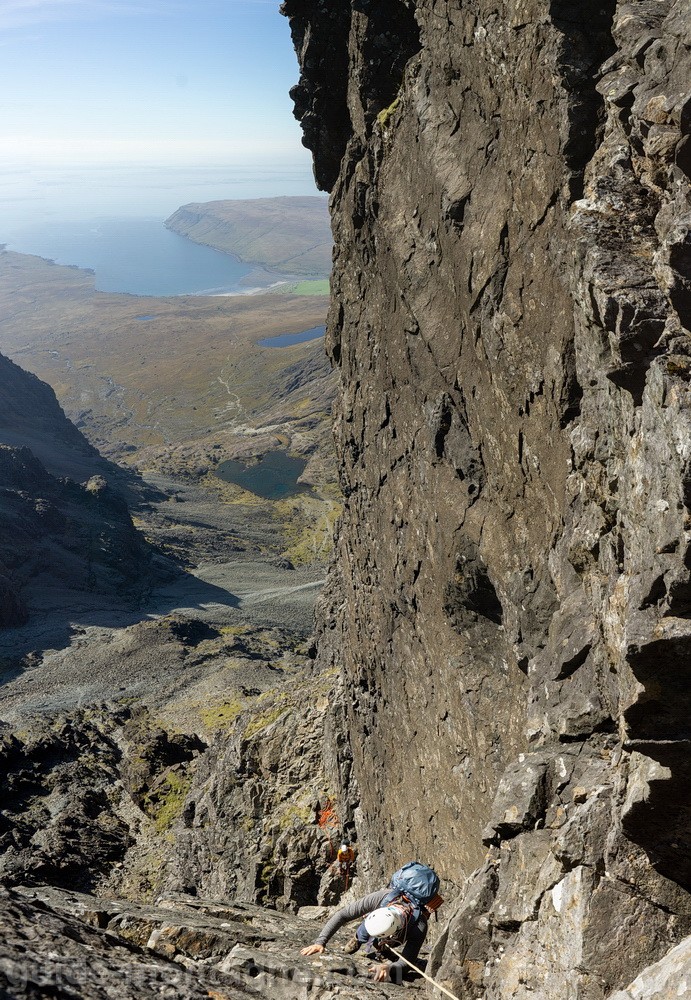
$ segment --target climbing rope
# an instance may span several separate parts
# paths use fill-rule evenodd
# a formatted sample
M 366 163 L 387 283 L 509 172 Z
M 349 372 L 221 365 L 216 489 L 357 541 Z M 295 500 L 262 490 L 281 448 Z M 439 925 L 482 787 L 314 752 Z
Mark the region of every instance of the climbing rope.
M 452 1000 L 459 1000 L 459 998 L 442 986 L 420 969 L 409 961 L 398 951 L 390 945 L 387 945 L 387 949 L 408 965 L 414 972 L 420 975 Z
M 317 823 L 319 827 L 325 835 L 328 843 L 327 854 L 327 859 L 330 863 L 335 857 L 336 853 L 333 842 L 333 836 L 340 826 L 340 820 L 334 808 L 334 801 L 328 798 L 324 806 L 319 808 L 317 814 Z

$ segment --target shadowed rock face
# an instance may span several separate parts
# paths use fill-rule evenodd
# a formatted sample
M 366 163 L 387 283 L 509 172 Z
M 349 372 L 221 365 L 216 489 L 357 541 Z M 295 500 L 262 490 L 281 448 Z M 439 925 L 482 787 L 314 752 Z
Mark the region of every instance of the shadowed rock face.
M 332 577 L 321 612 L 320 658 L 341 668 L 353 762 L 340 760 L 361 839 L 363 865 L 375 879 L 412 853 L 421 854 L 457 886 L 490 853 L 437 946 L 433 968 L 460 996 L 604 998 L 691 930 L 689 843 L 689 442 L 691 199 L 688 149 L 691 112 L 688 5 L 681 2 L 572 4 L 543 0 L 390 3 L 387 32 L 375 3 L 286 1 L 302 71 L 295 104 L 320 184 L 330 189 L 336 250 L 327 345 L 342 378 L 335 433 L 346 502 Z
M 0 517 L 3 527 L 0 549 L 0 585 L 5 595 L 0 625 L 12 627 L 24 624 L 32 609 L 69 611 L 67 593 L 76 604 L 98 604 L 98 597 L 112 596 L 121 604 L 138 599 L 151 576 L 151 556 L 146 544 L 134 528 L 124 500 L 109 488 L 104 478 L 96 475 L 81 485 L 66 479 L 59 480 L 50 475 L 27 448 L 10 448 L 0 445 L 0 474 L 4 488 L 0 492 Z
M 80 482 L 96 474 L 104 474 L 108 466 L 77 428 L 65 416 L 52 389 L 46 384 L 0 354 L 0 443 L 12 447 L 28 447 L 39 461 L 55 476 L 67 476 Z
M 0 598 L 0 627 L 20 627 L 36 610 L 69 612 L 69 605 L 104 604 L 104 596 L 122 603 L 136 601 L 153 577 L 151 550 L 134 527 L 125 502 L 105 479 L 120 471 L 104 460 L 65 416 L 49 386 L 0 355 Z

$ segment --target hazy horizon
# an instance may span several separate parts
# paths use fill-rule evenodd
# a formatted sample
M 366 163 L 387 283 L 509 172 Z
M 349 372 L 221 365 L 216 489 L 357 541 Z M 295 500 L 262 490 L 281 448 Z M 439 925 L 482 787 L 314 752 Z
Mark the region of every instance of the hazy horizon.
M 4 99 L 0 130 L 4 158 L 0 173 L 0 243 L 19 253 L 35 254 L 64 263 L 102 270 L 107 257 L 140 256 L 167 245 L 165 233 L 155 235 L 140 223 L 165 220 L 185 203 L 317 194 L 309 153 L 303 146 L 288 91 L 300 76 L 287 20 L 279 14 L 278 0 L 65 0 L 5 0 L 0 9 L 2 58 L 0 76 Z M 128 249 L 117 236 L 127 228 L 109 224 L 131 220 Z
M 310 162 L 270 166 L 262 165 L 234 167 L 221 166 L 119 165 L 78 166 L 25 169 L 0 169 L 0 242 L 8 242 L 12 235 L 29 227 L 46 223 L 78 221 L 102 217 L 165 219 L 183 204 L 218 200 L 288 196 L 319 196 L 312 175 Z
M 92 165 L 246 166 L 307 162 L 288 92 L 299 76 L 288 23 L 272 0 L 96 0 L 4 0 L 0 12 L 0 83 L 3 93 L 0 137 L 5 165 L 22 169 L 64 168 L 74 164 Z

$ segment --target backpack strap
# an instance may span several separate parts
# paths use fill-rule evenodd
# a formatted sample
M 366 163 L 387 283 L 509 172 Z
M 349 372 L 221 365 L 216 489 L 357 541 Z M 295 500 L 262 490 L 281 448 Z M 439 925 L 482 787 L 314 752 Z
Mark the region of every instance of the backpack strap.
M 408 912 L 408 918 L 417 921 L 421 916 L 425 916 L 424 909 L 404 893 L 394 889 L 379 903 L 380 907 L 385 907 L 395 902 L 402 902 Z

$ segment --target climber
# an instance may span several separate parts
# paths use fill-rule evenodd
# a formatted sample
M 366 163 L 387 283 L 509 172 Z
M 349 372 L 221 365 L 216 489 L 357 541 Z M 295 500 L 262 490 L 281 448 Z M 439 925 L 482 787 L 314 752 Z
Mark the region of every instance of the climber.
M 353 848 L 346 843 L 342 843 L 337 853 L 337 861 L 343 866 L 352 864 L 355 859 L 355 852 Z
M 354 849 L 346 843 L 342 843 L 337 853 L 334 873 L 340 875 L 344 881 L 344 892 L 348 890 L 350 884 L 351 868 L 354 863 L 356 856 Z
M 334 914 L 326 924 L 315 943 L 302 949 L 300 954 L 307 956 L 324 952 L 327 943 L 336 931 L 347 922 L 365 916 L 354 935 L 343 948 L 348 955 L 356 952 L 363 945 L 370 945 L 369 957 L 380 959 L 368 968 L 375 981 L 389 980 L 400 984 L 406 966 L 402 960 L 387 961 L 386 941 L 401 947 L 403 956 L 414 964 L 427 933 L 427 920 L 422 911 L 416 920 L 403 907 L 395 904 L 382 906 L 382 902 L 391 894 L 391 888 L 384 888 L 352 902 Z
M 345 953 L 354 954 L 363 944 L 368 948 L 367 956 L 377 960 L 368 969 L 375 981 L 387 980 L 400 984 L 408 962 L 415 964 L 427 933 L 429 914 L 442 902 L 437 893 L 439 879 L 432 870 L 416 862 L 411 862 L 395 873 L 388 887 L 380 889 L 345 906 L 331 917 L 314 943 L 302 949 L 300 954 L 307 956 L 321 953 L 337 930 L 349 921 L 364 917 L 355 934 L 344 947 Z M 387 947 L 388 943 L 399 951 L 402 957 L 393 961 Z

